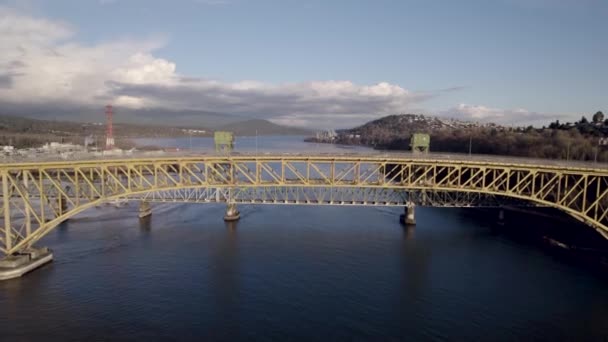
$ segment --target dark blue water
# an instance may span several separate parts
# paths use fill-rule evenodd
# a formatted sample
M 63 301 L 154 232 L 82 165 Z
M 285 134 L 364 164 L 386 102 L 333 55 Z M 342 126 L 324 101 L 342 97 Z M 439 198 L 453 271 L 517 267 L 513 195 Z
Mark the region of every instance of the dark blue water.
M 492 222 L 481 219 L 465 209 L 417 208 L 417 227 L 405 228 L 397 222 L 402 209 L 381 207 L 241 206 L 242 219 L 234 224 L 223 223 L 224 206 L 201 204 L 157 204 L 150 221 L 139 222 L 136 202 L 126 207 L 101 206 L 66 222 L 44 238 L 40 245 L 51 247 L 55 253 L 55 262 L 22 278 L 0 283 L 0 340 L 243 340 L 483 340 L 545 340 L 606 339 L 608 335 L 608 279 L 600 274 L 503 233 L 497 233 Z

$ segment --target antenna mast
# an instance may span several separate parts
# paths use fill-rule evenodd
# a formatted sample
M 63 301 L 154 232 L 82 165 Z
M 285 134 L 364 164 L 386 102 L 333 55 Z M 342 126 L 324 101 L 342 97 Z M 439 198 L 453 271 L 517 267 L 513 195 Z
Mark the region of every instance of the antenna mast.
M 113 130 L 113 110 L 111 105 L 107 105 L 105 108 L 106 118 L 107 118 L 106 137 L 106 144 L 105 148 L 106 150 L 110 150 L 114 149 L 115 141 L 114 143 Z

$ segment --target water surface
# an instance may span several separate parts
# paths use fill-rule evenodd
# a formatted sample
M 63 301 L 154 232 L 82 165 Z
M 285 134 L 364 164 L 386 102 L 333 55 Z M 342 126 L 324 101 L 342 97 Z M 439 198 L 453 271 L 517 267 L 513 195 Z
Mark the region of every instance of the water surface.
M 441 340 L 483 339 L 487 340 L 540 339 L 544 340 L 605 339 L 608 335 L 608 278 L 497 230 L 493 222 L 465 209 L 417 208 L 417 227 L 405 228 L 397 222 L 401 208 L 372 207 L 240 206 L 241 220 L 231 225 L 222 221 L 224 206 L 213 204 L 157 204 L 149 221 L 138 221 L 136 202 L 124 207 L 102 206 L 88 211 L 58 227 L 39 243 L 54 250 L 55 262 L 20 279 L 0 283 L 0 340 L 132 340 L 136 339 L 187 340 Z M 276 138 L 288 145 L 291 138 Z

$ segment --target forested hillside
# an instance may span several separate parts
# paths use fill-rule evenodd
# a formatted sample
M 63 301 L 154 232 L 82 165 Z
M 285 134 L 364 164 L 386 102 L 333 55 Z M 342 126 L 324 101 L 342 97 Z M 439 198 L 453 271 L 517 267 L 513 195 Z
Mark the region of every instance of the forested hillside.
M 583 116 L 578 122 L 568 123 L 553 122 L 543 128 L 525 127 L 508 127 L 492 124 L 481 124 L 436 118 L 410 114 L 388 116 L 355 128 L 339 131 L 337 136 L 332 142 L 344 144 L 357 144 L 371 146 L 378 149 L 409 150 L 409 141 L 411 134 L 418 132 L 431 134 L 431 151 L 442 152 L 468 153 L 470 148 L 472 153 L 519 156 L 558 159 L 589 160 L 608 161 L 608 146 L 604 145 L 604 138 L 608 136 L 608 122 L 601 111 L 594 114 L 590 120 Z

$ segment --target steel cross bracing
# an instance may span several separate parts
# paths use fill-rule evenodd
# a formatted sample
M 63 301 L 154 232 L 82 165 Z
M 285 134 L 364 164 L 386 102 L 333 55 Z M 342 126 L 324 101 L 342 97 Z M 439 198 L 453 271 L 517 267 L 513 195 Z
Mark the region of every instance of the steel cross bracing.
M 12 164 L 0 165 L 2 188 L 0 195 L 1 211 L 0 251 L 5 254 L 12 254 L 32 245 L 64 220 L 87 209 L 107 201 L 124 198 L 170 201 L 338 205 L 401 205 L 412 203 L 427 205 L 487 205 L 500 198 L 557 208 L 590 225 L 608 237 L 608 170 L 478 161 L 430 160 L 414 158 L 300 156 L 201 156 L 177 158 L 108 160 Z
M 279 204 L 316 205 L 359 205 L 382 206 L 403 206 L 408 205 L 442 207 L 498 207 L 506 205 L 529 206 L 530 202 L 514 200 L 505 197 L 467 192 L 451 192 L 427 190 L 408 191 L 400 189 L 374 188 L 361 188 L 282 186 L 267 186 L 258 188 L 194 188 L 152 191 L 142 195 L 132 196 L 128 199 L 146 201 L 150 202 L 207 203 Z

